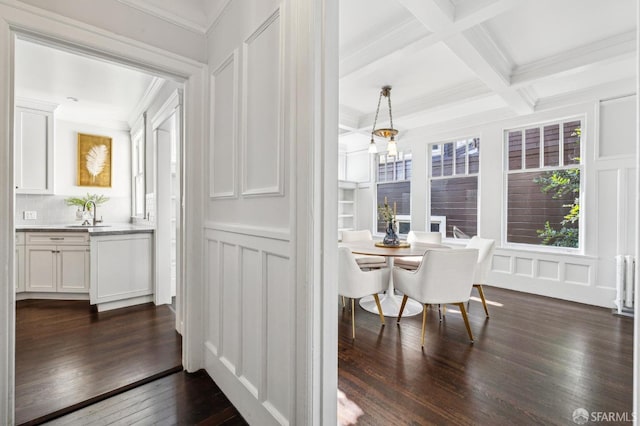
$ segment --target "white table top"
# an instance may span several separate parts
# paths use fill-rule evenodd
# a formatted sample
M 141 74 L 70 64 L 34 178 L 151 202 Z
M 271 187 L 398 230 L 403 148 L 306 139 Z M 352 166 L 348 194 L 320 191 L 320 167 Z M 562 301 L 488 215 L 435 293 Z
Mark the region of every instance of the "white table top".
M 354 253 L 368 255 L 374 255 L 391 257 L 408 256 L 423 256 L 428 250 L 437 249 L 449 249 L 449 247 L 443 245 L 422 243 L 414 244 L 410 247 L 406 248 L 376 247 L 374 241 L 355 241 L 351 242 L 343 242 L 339 243 L 339 246 L 349 248 Z

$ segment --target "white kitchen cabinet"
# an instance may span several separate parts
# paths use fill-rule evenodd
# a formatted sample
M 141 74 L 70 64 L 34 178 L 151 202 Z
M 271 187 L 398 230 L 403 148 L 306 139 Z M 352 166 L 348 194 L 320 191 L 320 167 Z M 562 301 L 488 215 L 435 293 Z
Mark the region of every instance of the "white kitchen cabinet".
M 152 301 L 154 292 L 153 259 L 153 233 L 135 233 L 133 234 L 109 235 L 97 235 L 91 237 L 91 268 L 90 303 L 97 306 L 98 311 L 122 307 Z
M 25 292 L 25 240 L 23 232 L 17 232 L 15 240 L 15 256 L 14 277 L 15 289 L 16 293 Z
M 14 118 L 14 166 L 16 193 L 31 194 L 53 194 L 53 176 L 54 158 L 53 154 L 54 122 L 54 110 L 58 105 L 17 99 Z
M 25 251 L 25 291 L 30 292 L 88 293 L 89 289 L 90 252 L 89 251 L 88 233 L 27 233 Z

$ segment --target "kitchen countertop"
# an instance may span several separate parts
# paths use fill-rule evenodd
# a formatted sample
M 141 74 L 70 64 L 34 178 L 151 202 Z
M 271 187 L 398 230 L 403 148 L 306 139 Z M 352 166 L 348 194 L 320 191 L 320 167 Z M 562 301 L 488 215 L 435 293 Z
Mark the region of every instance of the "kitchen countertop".
M 16 231 L 21 232 L 88 232 L 92 236 L 115 235 L 122 234 L 145 233 L 153 233 L 156 229 L 152 226 L 123 223 L 116 223 L 110 224 L 108 223 L 101 226 L 91 227 L 93 226 L 82 226 L 73 224 L 19 225 L 16 226 Z

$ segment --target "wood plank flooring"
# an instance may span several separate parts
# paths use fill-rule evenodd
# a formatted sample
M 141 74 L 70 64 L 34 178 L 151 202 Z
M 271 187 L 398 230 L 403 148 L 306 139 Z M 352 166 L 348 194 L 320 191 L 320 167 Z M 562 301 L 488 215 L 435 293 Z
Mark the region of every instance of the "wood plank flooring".
M 25 300 L 17 303 L 16 322 L 16 424 L 35 424 L 111 395 L 114 390 L 126 389 L 182 369 L 181 360 L 181 337 L 175 330 L 175 314 L 166 306 L 155 306 L 148 304 L 99 313 L 92 310 L 88 301 Z
M 611 310 L 485 286 L 486 297 L 495 304 L 489 305 L 491 319 L 486 319 L 481 304 L 472 300 L 469 318 L 476 342 L 470 345 L 461 315 L 449 306 L 444 321 L 439 322 L 437 309 L 429 309 L 424 351 L 420 345 L 421 315 L 405 318 L 397 326 L 395 318 L 386 317 L 386 326 L 381 327 L 378 316 L 356 307 L 356 340 L 351 339 L 350 312 L 347 308 L 339 312 L 338 390 L 344 393 L 339 401 L 340 424 L 385 425 L 573 425 L 573 411 L 582 407 L 590 413 L 599 411 L 619 413 L 630 418 L 632 409 L 633 363 L 633 319 L 611 315 Z
M 47 426 L 124 425 L 212 425 L 238 426 L 247 424 L 203 369 L 191 374 L 184 372 L 173 374 L 136 388 L 47 423 Z

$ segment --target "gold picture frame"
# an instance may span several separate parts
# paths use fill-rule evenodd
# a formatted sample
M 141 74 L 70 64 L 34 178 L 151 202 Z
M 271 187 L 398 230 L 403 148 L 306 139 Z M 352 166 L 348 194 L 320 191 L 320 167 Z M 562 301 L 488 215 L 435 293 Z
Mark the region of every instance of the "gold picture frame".
M 77 178 L 77 182 L 78 186 L 106 187 L 111 187 L 112 155 L 112 138 L 104 136 L 93 135 L 78 133 Z

